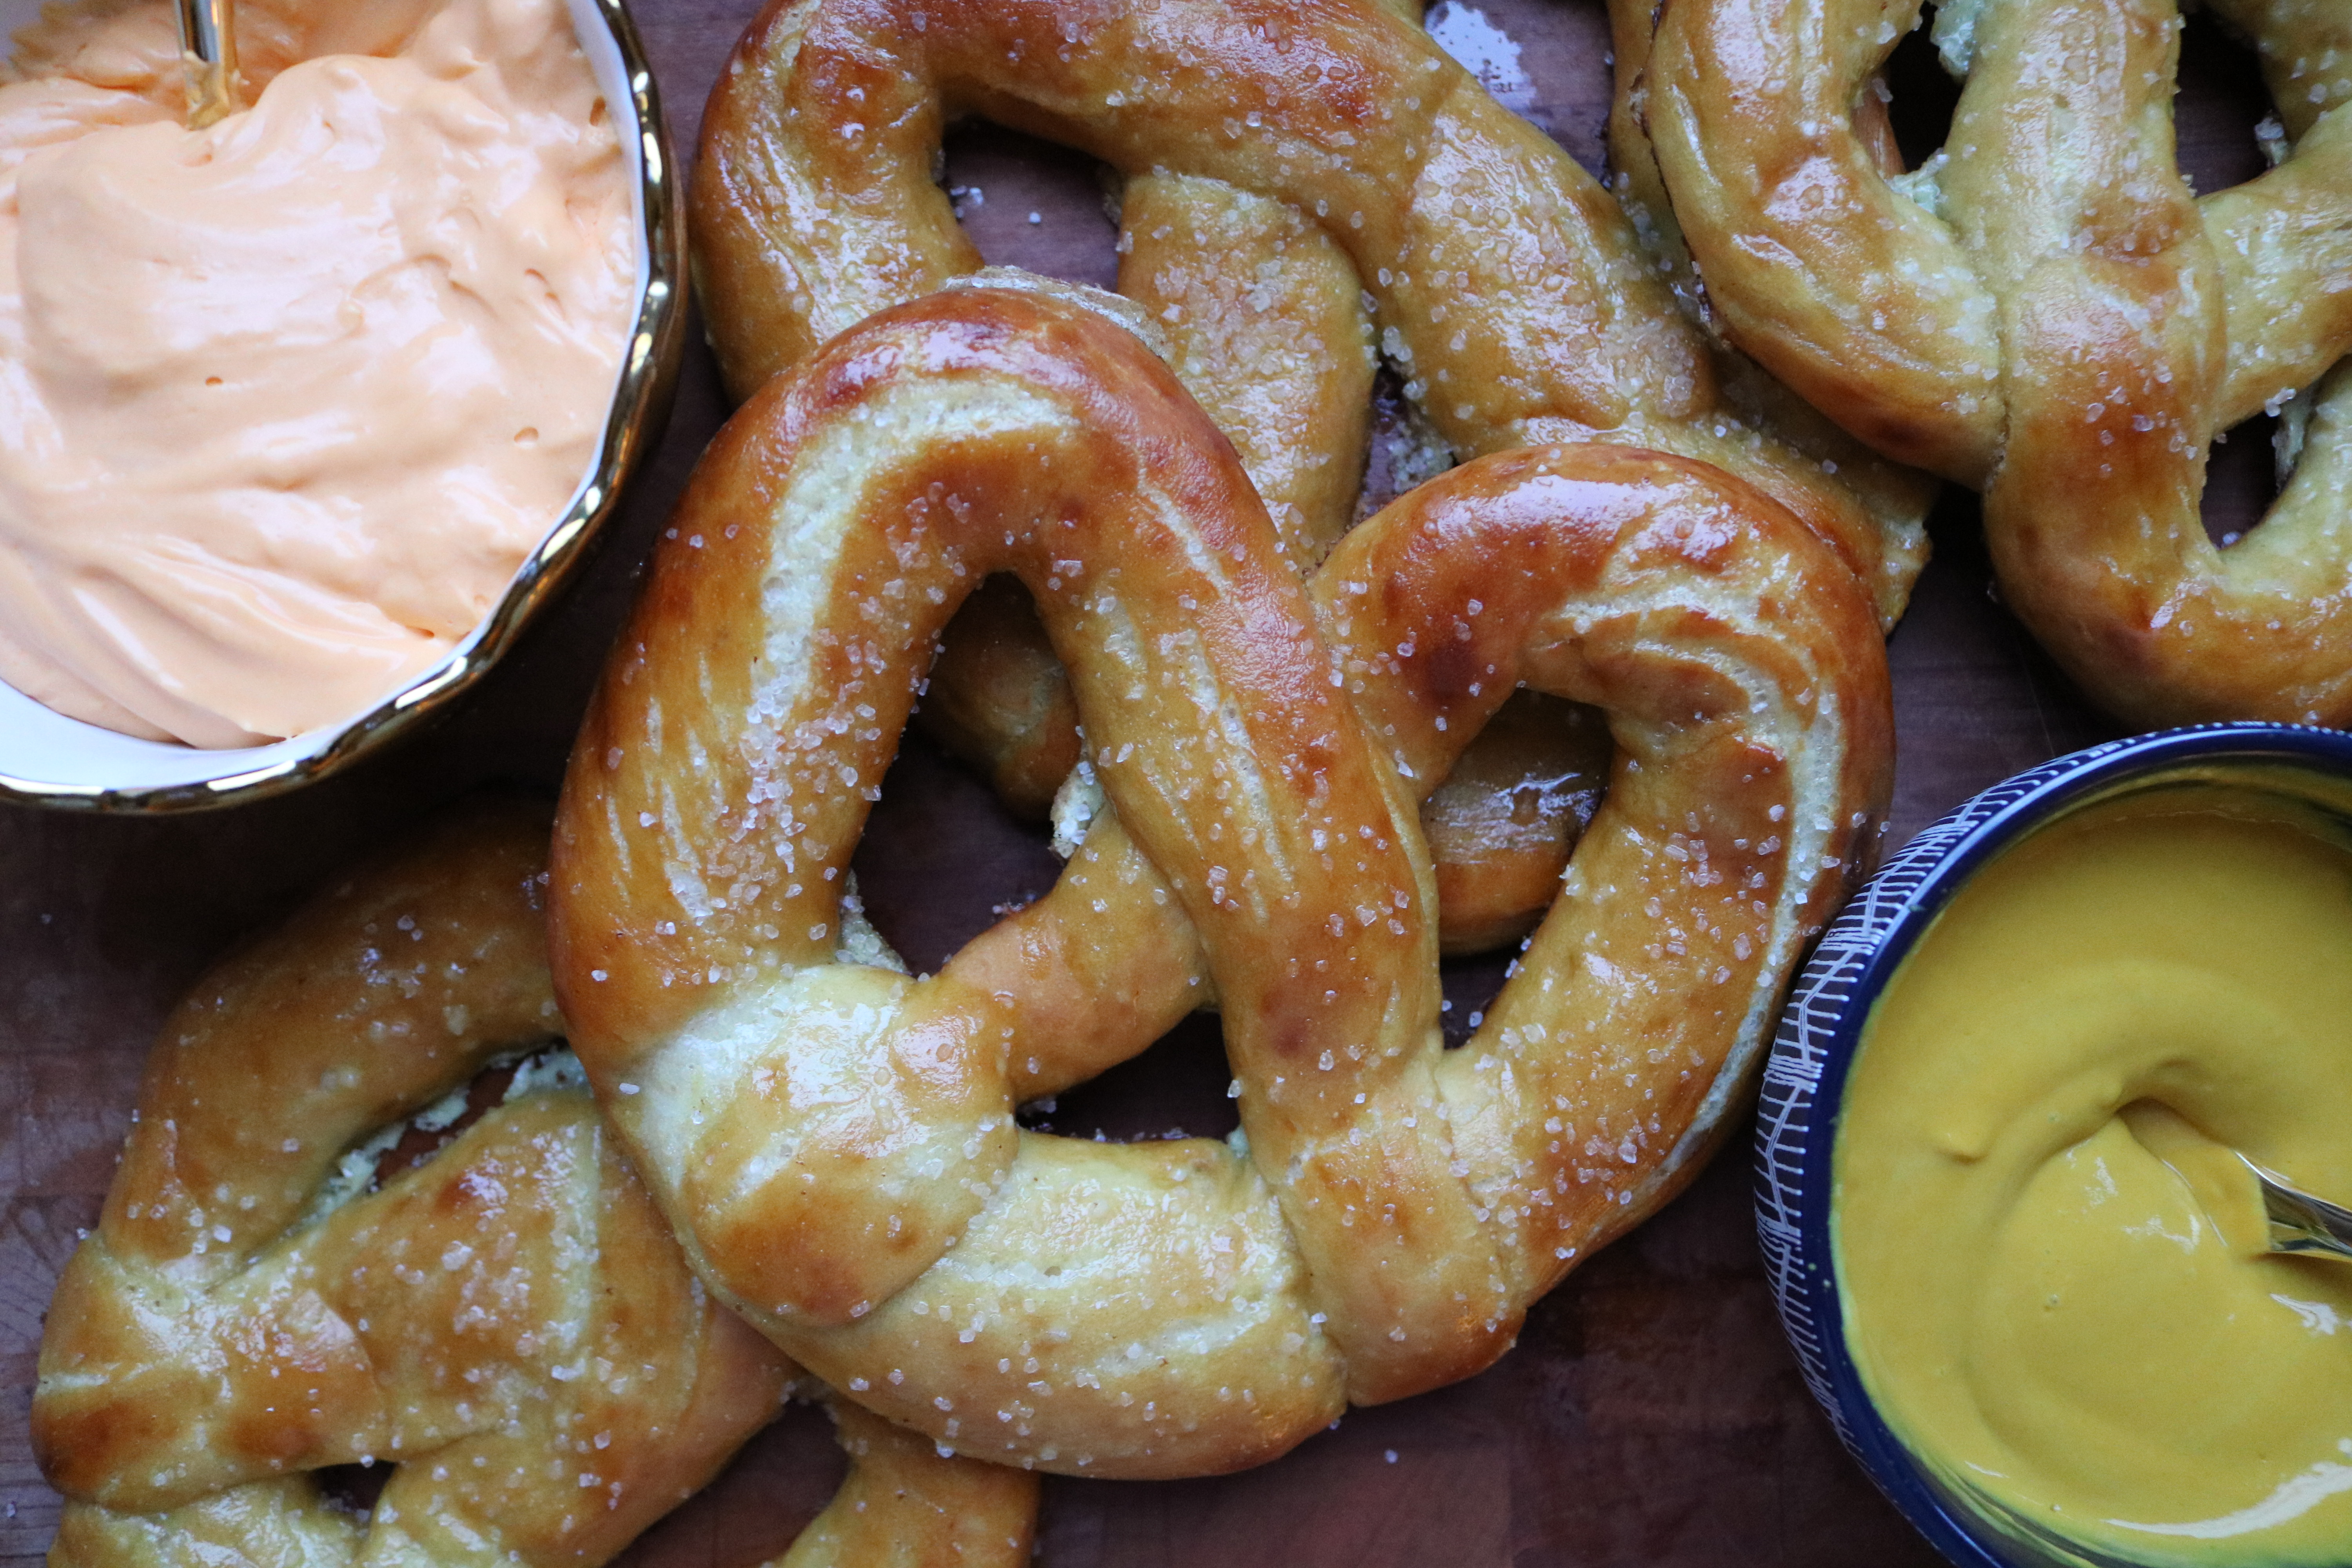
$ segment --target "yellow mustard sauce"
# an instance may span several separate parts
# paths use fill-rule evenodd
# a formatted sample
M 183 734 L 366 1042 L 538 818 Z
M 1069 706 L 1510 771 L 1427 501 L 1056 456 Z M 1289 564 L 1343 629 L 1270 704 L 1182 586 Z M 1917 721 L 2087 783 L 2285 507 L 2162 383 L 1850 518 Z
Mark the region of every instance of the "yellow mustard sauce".
M 2173 792 L 2095 808 L 2042 831 L 1973 877 L 1907 959 L 1869 1018 L 1844 1099 L 1835 1149 L 1832 1227 L 1848 1341 L 1863 1380 L 1897 1436 L 1951 1489 L 1979 1492 L 2048 1533 L 2134 1564 L 2352 1564 L 2352 1265 L 2261 1254 L 2228 1215 L 2233 1245 L 2158 1150 L 2205 1142 L 2236 1148 L 2306 1192 L 2352 1205 L 2352 854 L 2324 833 L 2230 795 Z

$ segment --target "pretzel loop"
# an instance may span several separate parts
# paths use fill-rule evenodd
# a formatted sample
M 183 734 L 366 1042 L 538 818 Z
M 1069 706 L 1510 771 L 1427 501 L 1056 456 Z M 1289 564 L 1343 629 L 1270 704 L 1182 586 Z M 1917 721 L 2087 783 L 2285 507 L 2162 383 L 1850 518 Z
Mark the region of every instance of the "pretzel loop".
M 1335 963 L 1328 911 L 1420 899 L 1379 769 L 1333 687 L 1296 577 L 1274 559 L 1265 513 L 1203 417 L 1140 344 L 1064 307 L 980 293 L 894 312 L 840 342 L 731 423 L 686 503 L 705 544 L 655 585 L 580 752 L 616 761 L 574 773 L 560 852 L 567 889 L 627 888 L 615 928 L 583 927 L 568 901 L 556 927 L 568 970 L 604 969 L 580 990 L 583 1059 L 644 1089 L 614 1101 L 732 1293 L 772 1328 L 908 1310 L 898 1298 L 993 1194 L 1098 1182 L 1102 1154 L 1055 1140 L 1018 1138 L 1011 1119 L 1020 999 L 965 982 L 955 964 L 928 983 L 828 964 L 839 884 L 866 810 L 858 787 L 886 767 L 929 647 L 961 594 L 993 570 L 1016 572 L 1037 597 L 1131 833 L 1203 931 Z M 1264 1187 L 1213 1149 L 1180 1150 L 1155 1178 L 1174 1211 L 1111 1213 L 1143 1249 L 1231 1258 L 1236 1279 L 1203 1289 L 1262 1298 L 1254 1349 L 1274 1362 L 1288 1337 L 1326 1372 L 1308 1392 L 1309 1421 L 1328 1420 L 1337 1378 Z M 1219 996 L 1236 1036 L 1379 1041 L 1433 1019 L 1433 969 L 1385 922 L 1346 941 L 1361 954 L 1307 999 L 1246 968 L 1219 972 Z M 640 803 L 668 805 L 672 743 L 709 756 L 682 819 L 722 827 L 630 834 Z M 765 623 L 763 658 L 720 669 L 696 631 L 733 610 Z M 1384 848 L 1326 868 L 1317 847 L 1384 824 Z M 646 1017 L 625 1044 L 606 1028 L 616 1005 Z M 766 580 L 773 618 L 753 610 L 746 585 Z M 715 897 L 701 910 L 675 892 L 690 880 Z
M 1465 457 L 1549 441 L 1606 440 L 1672 451 L 1723 466 L 1796 511 L 1849 562 L 1891 626 L 1925 555 L 1916 494 L 1873 515 L 1821 462 L 1745 424 L 1719 400 L 1704 344 L 1680 318 L 1610 196 L 1545 136 L 1502 109 L 1416 26 L 1377 7 L 1331 0 L 1073 6 L 1046 0 L 1007 5 L 962 0 L 778 0 L 746 33 L 709 102 L 693 202 L 698 276 L 730 383 L 740 395 L 875 310 L 929 292 L 978 261 L 929 172 L 946 121 L 968 112 L 1086 150 L 1130 177 L 1162 173 L 1207 178 L 1294 208 L 1347 255 L 1412 395 L 1454 452 Z
M 493 1057 L 542 1043 L 560 1027 L 545 970 L 538 844 L 543 818 L 507 810 L 450 825 L 412 856 L 353 879 L 289 929 L 211 975 L 169 1023 L 142 1089 L 139 1117 L 96 1231 L 68 1264 L 47 1324 L 32 1428 L 46 1473 L 70 1498 L 65 1560 L 102 1562 L 212 1538 L 334 1561 L 601 1563 L 703 1480 L 775 1410 L 787 1364 L 697 1290 L 659 1215 L 627 1173 L 577 1087 L 522 1093 L 460 1134 L 441 1158 L 366 1194 L 377 1151 L 358 1140 L 462 1087 Z M 303 1470 L 377 1458 L 398 1465 L 365 1529 L 321 1506 Z
M 560 986 L 583 1061 L 704 1275 L 778 1342 L 856 1400 L 965 1454 L 1118 1477 L 1201 1473 L 1270 1458 L 1358 1401 L 1394 1398 L 1475 1371 L 1504 1351 L 1534 1295 L 1677 1186 L 1734 1100 L 1788 965 L 1859 855 L 1887 782 L 1885 674 L 1870 616 L 1842 568 L 1780 509 L 1713 470 L 1646 453 L 1562 450 L 1484 461 L 1424 489 L 1343 542 L 1316 585 L 1344 652 L 1328 652 L 1255 495 L 1164 366 L 1097 316 L 1046 299 L 972 291 L 884 311 L 748 404 L 699 468 L 576 751 L 559 824 L 552 927 Z M 1027 584 L 1070 670 L 1109 804 L 1056 887 L 920 981 L 835 960 L 843 870 L 933 637 L 973 583 L 1002 569 Z M 1591 832 L 1602 878 L 1549 917 L 1530 971 L 1465 1052 L 1442 1050 L 1430 872 L 1413 800 L 1519 680 L 1620 705 L 1624 763 Z M 1221 1008 L 1246 1139 L 1115 1147 L 1016 1131 L 1013 1103 L 1100 1071 L 1211 998 Z M 1525 562 L 1490 598 L 1491 615 L 1464 597 L 1500 556 Z M 1401 764 L 1374 755 L 1359 701 Z M 1358 605 L 1348 584 L 1395 584 Z
M 523 1064 L 505 1097 L 425 1160 L 371 1184 L 410 1117 L 436 1131 L 482 1103 L 452 1098 L 494 1058 L 546 1043 L 561 1024 L 548 984 L 541 910 L 544 813 L 503 806 L 473 810 L 350 878 L 277 933 L 209 973 L 172 1017 L 148 1073 L 133 1132 L 96 1232 L 68 1262 L 47 1321 L 32 1430 L 46 1474 L 69 1498 L 50 1561 L 60 1568 L 147 1568 L 173 1563 L 430 1563 L 593 1568 L 711 1477 L 738 1445 L 772 1417 L 794 1367 L 698 1289 L 661 1215 L 617 1153 L 574 1073 Z M 936 1456 L 931 1446 L 853 1409 L 840 1418 L 852 1468 L 839 1496 L 775 1568 L 1028 1562 L 1034 1479 Z M 335 1506 L 306 1471 L 357 1460 L 396 1467 L 368 1515 Z
M 1985 489 L 1988 534 L 2007 599 L 2076 679 L 2117 712 L 2147 723 L 2256 717 L 2339 723 L 2352 715 L 2352 542 L 2343 535 L 2342 458 L 2316 443 L 2263 526 L 2234 552 L 2216 551 L 2198 517 L 2207 447 L 2239 420 L 2295 402 L 2351 345 L 2352 132 L 2333 108 L 2347 90 L 2317 65 L 2348 28 L 2326 8 L 2239 0 L 2216 9 L 2252 34 L 2298 140 L 2287 162 L 2249 184 L 2197 201 L 2176 171 L 2171 119 L 2179 17 L 2168 0 L 1998 0 L 1937 13 L 1945 60 L 1967 78 L 1946 147 L 1920 171 L 1889 181 L 1855 128 L 1854 102 L 1918 12 L 1860 0 L 1805 0 L 1780 8 L 1675 0 L 1660 20 L 1647 100 L 1658 153 L 1709 296 L 1741 347 L 1879 450 Z M 2323 437 L 2342 421 L 2334 382 L 2309 403 Z

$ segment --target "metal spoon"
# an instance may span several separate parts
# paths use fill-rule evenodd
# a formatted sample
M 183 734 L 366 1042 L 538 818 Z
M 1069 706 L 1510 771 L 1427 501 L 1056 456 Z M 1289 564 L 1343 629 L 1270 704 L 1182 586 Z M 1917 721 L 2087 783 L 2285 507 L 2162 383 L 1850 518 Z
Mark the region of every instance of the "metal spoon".
M 2246 1254 L 2280 1253 L 2306 1255 L 2352 1262 L 2352 1212 L 2297 1189 L 2233 1149 L 2210 1139 L 2167 1106 L 2142 1100 L 2126 1107 L 2121 1113 L 2134 1137 L 2184 1181 L 2226 1243 Z
M 2352 1211 L 2285 1185 L 2277 1176 L 2239 1155 L 2260 1183 L 2269 1230 L 2269 1251 L 2308 1254 L 2352 1262 Z
M 185 71 L 186 124 L 190 130 L 201 130 L 243 107 L 237 95 L 238 72 L 232 21 L 233 0 L 178 0 L 177 14 Z

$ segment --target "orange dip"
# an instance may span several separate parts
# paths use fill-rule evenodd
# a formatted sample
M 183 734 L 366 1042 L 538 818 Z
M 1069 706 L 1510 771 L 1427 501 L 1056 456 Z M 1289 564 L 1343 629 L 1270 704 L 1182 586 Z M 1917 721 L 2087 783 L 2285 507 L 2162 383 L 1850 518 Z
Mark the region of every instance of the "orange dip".
M 627 167 L 562 0 L 239 0 L 236 19 L 251 108 L 197 133 L 181 128 L 183 88 L 172 12 L 161 0 L 56 7 L 18 38 L 14 80 L 0 88 L 0 679 L 66 714 L 133 734 L 220 748 L 287 736 L 357 715 L 446 656 L 478 624 L 583 482 L 595 452 L 635 309 L 637 265 Z

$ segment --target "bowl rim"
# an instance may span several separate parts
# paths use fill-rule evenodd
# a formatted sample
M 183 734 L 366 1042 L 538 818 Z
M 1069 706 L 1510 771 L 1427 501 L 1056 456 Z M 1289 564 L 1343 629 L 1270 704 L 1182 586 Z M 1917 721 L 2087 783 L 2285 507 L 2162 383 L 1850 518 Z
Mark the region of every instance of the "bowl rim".
M 2300 725 L 2249 722 L 2200 725 L 2130 737 L 2062 756 L 1979 793 L 1925 829 L 1880 869 L 1826 930 L 1791 989 L 1766 1066 L 1759 1110 L 1755 1175 L 1759 1237 L 1780 1315 L 1805 1381 L 1844 1445 L 1890 1501 L 1948 1560 L 1966 1568 L 2042 1568 L 2032 1560 L 2010 1555 L 1958 1514 L 1888 1425 L 1863 1384 L 1847 1343 L 1830 1226 L 1834 1147 L 1844 1090 L 1858 1043 L 1875 1000 L 1923 933 L 1973 873 L 2032 833 L 2080 808 L 2203 764 L 2278 765 L 2352 779 L 2352 733 Z
M 637 307 L 615 380 L 595 466 L 570 503 L 518 567 L 496 606 L 457 648 L 354 720 L 310 735 L 331 738 L 260 765 L 245 765 L 260 748 L 222 750 L 214 754 L 236 761 L 217 776 L 153 785 L 117 786 L 39 780 L 0 770 L 0 802 L 94 813 L 149 816 L 215 809 L 273 798 L 338 772 L 447 712 L 509 651 L 527 625 L 574 576 L 666 427 L 683 356 L 688 272 L 678 175 L 657 85 L 625 0 L 572 0 L 573 17 L 593 11 L 618 56 L 638 135 L 637 195 L 645 236 L 645 270 Z

